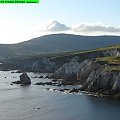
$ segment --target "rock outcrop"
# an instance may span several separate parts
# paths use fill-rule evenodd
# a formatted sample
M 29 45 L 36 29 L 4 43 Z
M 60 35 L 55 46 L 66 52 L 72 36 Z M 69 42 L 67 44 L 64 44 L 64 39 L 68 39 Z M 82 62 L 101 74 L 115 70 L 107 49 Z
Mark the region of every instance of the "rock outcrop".
M 21 76 L 20 74 L 20 80 L 21 84 L 31 84 L 31 80 L 25 71 Z
M 97 93 L 107 95 L 115 95 L 119 93 L 120 93 L 120 74 L 119 69 L 114 70 L 114 69 L 112 70 L 109 68 L 114 67 L 110 64 L 106 64 L 106 62 L 97 60 L 95 59 L 89 59 L 82 61 L 84 62 L 79 63 L 76 59 L 72 59 L 70 62 L 65 64 L 55 72 L 52 76 L 56 78 L 62 78 L 63 80 L 63 84 L 79 84 L 83 86 L 80 89 L 80 90 L 85 91 Z
M 20 70 L 17 72 L 23 71 L 32 72 L 47 73 L 52 73 L 56 71 L 58 69 L 57 66 L 54 61 L 50 61 L 48 58 L 40 57 L 42 58 L 38 58 L 24 59 L 14 59 L 6 61 L 4 61 L 4 63 L 0 65 L 1 70 L 8 70 L 9 67 L 9 70 Z
M 88 76 L 91 70 L 91 67 L 90 67 L 92 63 L 92 60 L 87 60 L 87 59 L 84 61 L 80 63 L 77 61 L 79 60 L 78 57 L 74 57 L 69 63 L 66 63 L 61 67 L 52 75 L 50 75 L 54 78 L 59 78 L 63 79 L 63 83 L 66 84 L 74 84 L 74 83 L 78 84 L 78 82 L 82 82 L 83 79 L 83 82 L 86 77 L 87 76 Z M 78 73 L 81 72 L 81 74 Z
M 37 72 L 45 73 L 49 73 L 54 72 L 57 68 L 56 64 L 52 61 L 51 61 L 47 58 L 42 58 L 41 60 L 37 61 L 35 61 L 32 65 L 32 71 Z
M 26 72 L 25 72 L 21 74 L 20 77 L 20 81 L 15 81 L 11 83 L 15 84 L 19 84 L 26 85 L 30 85 L 31 84 L 31 80 L 29 76 L 28 76 Z
M 120 72 L 119 75 L 117 77 L 116 81 L 115 81 L 113 86 L 112 89 L 119 90 L 120 92 Z

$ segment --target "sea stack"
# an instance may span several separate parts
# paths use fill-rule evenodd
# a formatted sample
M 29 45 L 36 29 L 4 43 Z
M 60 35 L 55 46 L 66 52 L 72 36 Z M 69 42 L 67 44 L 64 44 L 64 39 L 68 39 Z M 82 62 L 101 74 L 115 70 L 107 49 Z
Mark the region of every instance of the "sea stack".
M 25 84 L 26 85 L 31 84 L 31 80 L 25 71 L 24 73 L 20 75 L 20 82 L 21 84 Z

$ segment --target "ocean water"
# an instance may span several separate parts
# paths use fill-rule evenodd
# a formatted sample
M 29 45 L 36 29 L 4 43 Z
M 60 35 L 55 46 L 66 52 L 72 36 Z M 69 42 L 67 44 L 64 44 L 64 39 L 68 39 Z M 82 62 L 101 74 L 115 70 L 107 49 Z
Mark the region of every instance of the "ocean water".
M 19 77 L 20 73 L 12 73 L 9 71 L 6 72 L 0 71 L 0 120 L 119 120 L 120 118 L 120 99 L 116 98 L 106 97 L 95 97 L 86 95 L 81 93 L 77 94 L 65 94 L 61 92 L 58 92 L 48 91 L 45 89 L 52 86 L 41 86 L 33 85 L 36 83 L 42 81 L 49 81 L 49 79 L 31 78 L 32 80 L 32 85 L 28 86 L 12 85 L 10 85 L 12 81 L 19 80 Z M 29 76 L 39 76 L 42 74 L 28 73 Z M 44 77 L 47 74 L 43 74 Z M 41 109 L 36 109 L 36 108 L 40 108 Z

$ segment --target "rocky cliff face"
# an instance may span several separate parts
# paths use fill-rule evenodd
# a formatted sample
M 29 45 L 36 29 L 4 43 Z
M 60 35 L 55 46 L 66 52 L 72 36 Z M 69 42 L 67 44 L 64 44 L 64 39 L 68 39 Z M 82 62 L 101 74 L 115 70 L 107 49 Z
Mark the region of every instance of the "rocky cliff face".
M 120 92 L 120 71 L 119 69 L 115 69 L 111 70 L 110 68 L 112 67 L 112 68 L 117 66 L 118 67 L 120 65 L 114 65 L 114 66 L 103 61 L 101 61 L 94 59 L 87 59 L 80 63 L 78 61 L 78 57 L 75 58 L 74 58 L 68 63 L 66 63 L 56 71 L 53 75 L 56 78 L 62 78 L 63 80 L 63 84 L 78 84 L 82 85 L 81 90 L 85 91 L 101 93 L 101 94 L 110 95 L 115 95 Z M 114 55 L 119 56 L 117 51 L 110 54 Z M 105 55 L 107 53 L 106 51 Z
M 54 58 L 55 59 L 41 58 L 37 59 L 33 58 L 34 59 L 18 60 L 13 60 L 5 62 L 1 65 L 1 68 L 12 69 L 19 69 L 24 71 L 41 72 L 41 73 L 45 72 L 49 73 L 53 73 L 51 77 L 57 79 L 62 79 L 62 83 L 65 84 L 78 84 L 82 85 L 81 90 L 100 93 L 107 95 L 114 95 L 120 92 L 120 48 L 113 48 L 113 47 L 110 49 L 101 49 L 84 52 L 79 53 L 75 54 L 62 56 Z
M 84 61 L 80 63 L 78 62 L 79 58 L 78 57 L 74 57 L 70 62 L 66 63 L 56 71 L 53 75 L 54 76 L 56 77 L 54 78 L 62 78 L 65 84 L 71 84 L 77 82 L 82 82 L 77 79 L 81 79 L 87 76 L 91 70 L 90 70 L 91 68 L 90 67 L 92 63 L 92 60 L 84 60 Z M 81 70 L 81 76 L 78 75 L 80 74 L 78 74 Z
M 45 73 L 46 72 L 50 73 L 55 71 L 57 68 L 56 64 L 52 61 L 48 60 L 50 59 L 44 58 L 38 61 L 35 61 L 32 65 L 32 71 L 37 72 Z
M 106 50 L 103 52 L 104 56 L 107 56 L 105 57 L 110 56 L 120 56 L 120 49 L 116 48 L 117 49 L 112 49 Z
M 44 73 L 49 73 L 53 72 L 52 73 L 56 70 L 57 70 L 57 66 L 54 61 L 51 61 L 47 58 L 42 58 L 35 60 L 36 59 L 30 60 L 32 59 L 20 60 L 10 60 L 3 62 L 4 63 L 0 65 L 1 69 L 5 69 L 6 71 L 6 69 L 17 70 L 17 69 L 23 71 L 37 72 Z
M 106 49 L 102 48 L 104 49 L 93 50 L 85 52 L 78 53 L 67 55 L 63 56 L 65 55 L 58 57 L 53 58 L 55 59 L 49 60 L 48 58 L 36 56 L 33 56 L 29 58 L 28 58 L 24 56 L 21 60 L 21 56 L 20 58 L 8 59 L 0 61 L 4 64 L 0 65 L 1 70 L 2 69 L 18 69 L 26 71 L 41 72 L 54 72 L 59 68 L 64 65 L 64 67 L 69 65 L 69 64 L 74 67 L 72 68 L 71 69 L 69 66 L 69 72 L 72 69 L 72 73 L 73 72 L 77 71 L 79 65 L 76 65 L 81 63 L 84 62 L 82 63 L 86 62 L 83 60 L 87 60 L 86 61 L 89 59 L 93 60 L 91 59 L 101 57 L 116 56 L 120 56 L 120 48 L 110 48 Z M 77 61 L 71 61 L 74 57 Z M 70 62 L 72 63 L 69 63 L 68 64 L 68 59 Z M 76 55 L 77 57 L 77 58 L 75 57 Z M 68 67 L 65 68 L 67 69 Z M 71 64 L 73 64 L 75 65 L 73 65 Z M 68 71 L 68 70 L 65 70 L 67 71 Z M 74 68 L 74 71 L 73 70 Z

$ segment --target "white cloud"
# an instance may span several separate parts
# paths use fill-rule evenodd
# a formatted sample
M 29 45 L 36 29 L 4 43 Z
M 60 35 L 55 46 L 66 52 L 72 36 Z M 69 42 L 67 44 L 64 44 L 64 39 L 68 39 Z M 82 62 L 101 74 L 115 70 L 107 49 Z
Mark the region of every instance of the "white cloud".
M 80 33 L 84 32 L 88 32 L 86 33 L 91 32 L 105 32 L 112 33 L 116 33 L 120 32 L 120 27 L 116 26 L 109 26 L 101 24 L 95 23 L 97 24 L 87 24 L 83 23 L 85 24 L 78 24 L 73 26 L 72 29 L 73 31 L 78 32 L 82 32 Z
M 90 24 L 84 23 L 77 24 L 70 27 L 69 27 L 66 25 L 54 20 L 50 20 L 46 22 L 45 22 L 41 25 L 40 30 L 46 32 L 62 32 L 60 31 L 68 32 L 72 32 L 80 34 L 92 34 L 90 33 L 94 34 L 98 33 L 96 34 L 111 34 L 115 35 L 116 33 L 116 35 L 120 33 L 120 27 L 118 26 L 110 26 L 99 23 L 94 23 Z
M 40 29 L 42 30 L 40 31 L 54 31 L 55 32 L 60 31 L 64 31 L 69 30 L 69 27 L 68 27 L 64 24 L 59 23 L 58 21 L 50 20 L 48 21 L 44 23 L 43 22 L 43 26 L 42 24 Z

